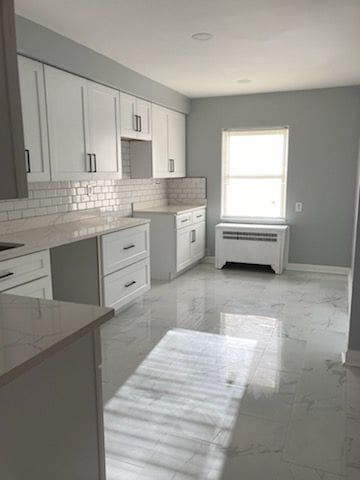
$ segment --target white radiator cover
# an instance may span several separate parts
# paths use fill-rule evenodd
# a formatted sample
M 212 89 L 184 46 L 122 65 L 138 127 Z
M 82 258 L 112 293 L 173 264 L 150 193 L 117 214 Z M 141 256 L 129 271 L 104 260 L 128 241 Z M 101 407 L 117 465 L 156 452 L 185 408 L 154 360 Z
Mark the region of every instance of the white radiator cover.
M 228 223 L 221 223 L 216 226 L 216 241 L 215 264 L 216 268 L 221 269 L 228 262 L 250 263 L 264 265 L 270 265 L 274 271 L 278 274 L 282 273 L 286 265 L 288 252 L 288 237 L 289 227 L 286 225 L 267 225 Z

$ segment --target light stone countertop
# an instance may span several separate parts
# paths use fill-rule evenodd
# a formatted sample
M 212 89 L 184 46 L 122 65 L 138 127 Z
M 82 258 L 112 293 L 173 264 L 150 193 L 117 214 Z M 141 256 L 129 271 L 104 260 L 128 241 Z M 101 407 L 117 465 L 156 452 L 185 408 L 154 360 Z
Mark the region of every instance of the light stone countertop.
M 18 376 L 37 365 L 54 353 L 61 350 L 67 345 L 93 330 L 114 316 L 114 310 L 109 308 L 56 301 L 31 298 L 5 294 L 0 294 L 0 386 L 7 384 Z
M 148 223 L 148 219 L 125 217 L 115 214 L 95 214 L 91 216 L 83 216 L 73 217 L 71 221 L 59 221 L 55 223 L 49 220 L 49 224 L 38 226 L 35 228 L 29 228 L 29 226 L 22 230 L 1 234 L 1 223 L 0 226 L 0 243 L 19 243 L 24 245 L 22 246 L 0 251 L 0 261 L 55 247 L 112 232 L 137 226 Z
M 189 205 L 183 204 L 184 205 L 179 204 L 175 204 L 144 207 L 138 207 L 133 210 L 138 214 L 147 213 L 170 214 L 178 214 L 187 213 L 202 208 L 206 208 L 206 203 L 202 204 L 192 205 L 190 203 Z

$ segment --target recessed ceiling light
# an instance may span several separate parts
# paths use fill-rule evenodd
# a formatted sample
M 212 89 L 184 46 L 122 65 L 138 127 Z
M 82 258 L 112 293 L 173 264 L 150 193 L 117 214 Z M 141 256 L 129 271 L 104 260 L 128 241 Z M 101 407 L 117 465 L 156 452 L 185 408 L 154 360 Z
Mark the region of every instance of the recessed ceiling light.
M 243 84 L 251 83 L 251 80 L 247 78 L 243 78 L 236 81 L 238 82 L 236 83 Z
M 198 41 L 207 41 L 213 38 L 213 36 L 211 33 L 203 32 L 199 32 L 197 33 L 193 33 L 195 34 L 191 35 L 191 38 Z

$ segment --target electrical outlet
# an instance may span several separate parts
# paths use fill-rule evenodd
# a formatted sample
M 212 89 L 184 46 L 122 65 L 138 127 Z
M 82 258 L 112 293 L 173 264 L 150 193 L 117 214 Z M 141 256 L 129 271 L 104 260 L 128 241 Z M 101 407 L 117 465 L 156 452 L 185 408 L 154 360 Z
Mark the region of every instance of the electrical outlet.
M 295 212 L 298 213 L 302 213 L 303 209 L 303 203 L 301 202 L 296 202 L 295 205 Z

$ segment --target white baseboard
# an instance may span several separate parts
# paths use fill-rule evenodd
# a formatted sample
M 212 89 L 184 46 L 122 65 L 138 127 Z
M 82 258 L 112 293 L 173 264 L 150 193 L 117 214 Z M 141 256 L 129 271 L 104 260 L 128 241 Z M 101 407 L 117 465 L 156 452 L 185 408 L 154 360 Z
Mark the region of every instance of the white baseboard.
M 296 271 L 309 272 L 320 273 L 324 273 L 344 275 L 348 275 L 351 270 L 347 267 L 342 267 L 326 265 L 300 264 L 302 263 L 288 263 L 285 270 Z
M 350 273 L 350 269 L 347 267 L 343 267 L 323 265 L 304 264 L 296 263 L 288 263 L 285 270 L 295 271 L 308 272 L 319 273 L 323 273 L 343 275 L 347 275 Z M 201 263 L 215 264 L 215 256 L 205 256 Z
M 348 350 L 348 351 L 342 354 L 342 360 L 345 365 L 355 367 L 359 367 L 360 369 L 360 351 L 358 350 Z
M 215 264 L 215 256 L 205 256 L 202 261 L 202 263 L 213 264 Z

